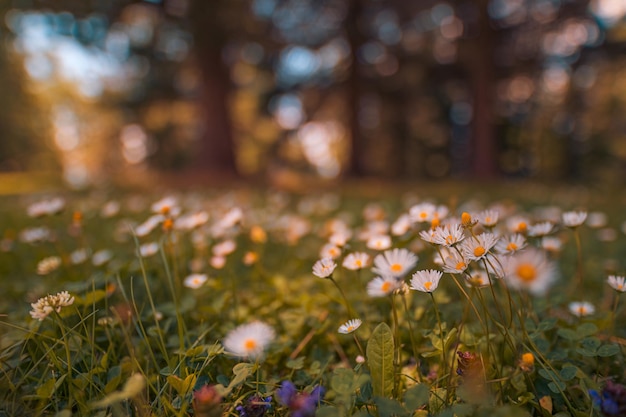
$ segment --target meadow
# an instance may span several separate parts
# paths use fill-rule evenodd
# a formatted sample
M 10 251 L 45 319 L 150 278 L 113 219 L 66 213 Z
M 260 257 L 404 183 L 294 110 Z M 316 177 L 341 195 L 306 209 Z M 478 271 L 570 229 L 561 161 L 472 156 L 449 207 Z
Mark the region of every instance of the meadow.
M 246 189 L 152 193 L 139 192 L 74 194 L 62 192 L 3 197 L 0 206 L 0 370 L 0 416 L 287 416 L 302 417 L 377 416 L 626 416 L 624 305 L 626 220 L 621 194 L 577 188 L 534 186 L 506 187 L 488 195 L 482 187 L 378 192 L 312 192 L 304 195 Z

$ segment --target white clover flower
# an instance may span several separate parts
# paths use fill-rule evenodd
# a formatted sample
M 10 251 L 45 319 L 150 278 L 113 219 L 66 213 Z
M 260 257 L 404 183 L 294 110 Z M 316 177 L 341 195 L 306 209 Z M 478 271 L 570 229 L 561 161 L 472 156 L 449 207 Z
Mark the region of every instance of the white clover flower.
M 587 212 L 583 211 L 570 211 L 562 213 L 562 221 L 564 226 L 572 228 L 576 228 L 584 223 L 587 217 Z
M 192 274 L 186 277 L 183 282 L 183 285 L 188 288 L 195 289 L 200 288 L 208 279 L 207 275 L 205 274 L 199 274 L 195 273 L 197 274 Z
M 569 310 L 572 314 L 577 316 L 582 317 L 594 314 L 595 310 L 594 305 L 588 302 L 584 301 L 578 302 L 571 302 L 568 306 Z
M 321 278 L 326 278 L 332 275 L 337 265 L 332 259 L 328 258 L 324 258 L 317 261 L 313 266 L 312 270 L 313 274 Z
M 51 256 L 45 258 L 38 262 L 37 267 L 37 273 L 40 275 L 47 275 L 56 270 L 61 266 L 62 262 L 61 258 L 57 256 Z
M 406 249 L 395 248 L 392 250 L 388 250 L 381 254 L 377 255 L 374 259 L 374 266 L 372 269 L 374 273 L 384 276 L 391 276 L 399 278 L 405 275 L 410 269 L 414 267 L 418 260 L 418 256 Z
M 400 288 L 402 284 L 402 282 L 393 277 L 377 277 L 368 282 L 366 290 L 369 296 L 374 297 L 383 297 L 392 294 L 396 290 Z
M 355 331 L 361 326 L 362 322 L 360 319 L 356 318 L 357 319 L 352 319 L 347 322 L 343 324 L 339 327 L 338 332 L 342 334 L 349 334 Z
M 419 291 L 424 292 L 432 293 L 438 286 L 439 282 L 443 275 L 442 271 L 432 270 L 422 270 L 414 273 L 410 282 L 410 289 Z
M 345 268 L 351 270 L 356 270 L 363 269 L 364 267 L 368 266 L 370 261 L 370 255 L 364 252 L 355 252 L 347 255 L 344 259 L 342 265 Z
M 623 276 L 609 275 L 607 279 L 607 282 L 610 287 L 619 292 L 625 292 L 626 290 L 626 278 Z
M 60 313 L 62 308 L 72 305 L 74 301 L 74 297 L 69 294 L 68 291 L 63 291 L 53 295 L 48 295 L 31 304 L 32 310 L 30 313 L 31 317 L 40 321 L 44 320 L 46 317 L 54 311 Z
M 256 321 L 248 324 L 241 325 L 228 333 L 223 342 L 224 347 L 227 352 L 236 356 L 244 358 L 256 359 L 262 357 L 266 349 L 275 337 L 275 330 L 270 326 L 260 321 Z

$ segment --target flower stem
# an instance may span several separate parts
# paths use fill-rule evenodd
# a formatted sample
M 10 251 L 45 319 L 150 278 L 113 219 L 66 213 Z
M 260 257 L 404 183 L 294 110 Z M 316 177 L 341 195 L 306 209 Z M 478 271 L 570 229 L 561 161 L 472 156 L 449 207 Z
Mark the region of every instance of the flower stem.
M 355 318 L 356 316 L 346 295 L 342 289 L 331 275 L 328 278 L 336 287 L 339 291 L 344 301 L 348 314 L 350 318 Z
M 444 337 L 442 324 L 437 303 L 434 296 L 432 292 L 429 292 L 429 294 L 433 303 L 437 322 L 438 323 L 440 340 L 441 340 L 442 367 L 442 378 L 447 374 L 447 361 L 445 349 L 445 341 Z

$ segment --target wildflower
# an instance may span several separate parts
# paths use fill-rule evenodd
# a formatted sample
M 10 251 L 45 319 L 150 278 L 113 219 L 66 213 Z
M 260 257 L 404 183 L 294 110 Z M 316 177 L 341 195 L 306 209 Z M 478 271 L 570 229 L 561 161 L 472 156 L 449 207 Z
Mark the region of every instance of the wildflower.
M 436 206 L 431 203 L 425 202 L 412 206 L 409 210 L 409 216 L 413 223 L 420 223 L 431 222 L 433 218 L 434 214 L 436 210 Z
M 411 217 L 407 214 L 402 214 L 391 226 L 391 233 L 395 236 L 399 236 L 403 235 L 409 231 L 411 227 Z
M 468 260 L 479 261 L 488 255 L 493 247 L 494 247 L 498 240 L 498 236 L 491 233 L 483 233 L 472 239 L 467 239 L 463 241 L 461 248 L 463 253 Z
M 535 237 L 541 237 L 545 236 L 549 234 L 553 231 L 554 225 L 550 222 L 543 222 L 532 225 L 528 229 L 528 235 Z
M 41 217 L 47 215 L 51 215 L 56 214 L 63 210 L 65 206 L 65 201 L 63 198 L 58 197 L 47 200 L 40 201 L 32 204 L 27 208 L 27 213 L 29 217 Z
M 32 303 L 31 306 L 33 309 L 30 313 L 31 317 L 40 321 L 41 321 L 54 311 L 58 312 L 59 314 L 62 308 L 72 305 L 74 301 L 74 297 L 70 295 L 66 290 L 53 295 L 48 295 L 39 299 L 36 303 Z
M 465 237 L 463 227 L 461 224 L 449 224 L 442 227 L 442 226 L 437 227 L 434 231 L 433 242 L 441 246 L 450 247 L 462 241 Z
M 274 329 L 270 326 L 260 321 L 256 321 L 248 324 L 241 325 L 228 333 L 224 340 L 223 344 L 226 351 L 236 356 L 244 358 L 256 359 L 262 356 L 265 350 L 275 337 Z
M 169 196 L 163 198 L 152 204 L 151 211 L 165 216 L 171 217 L 175 217 L 179 215 L 181 210 L 175 197 Z
M 496 245 L 495 249 L 498 253 L 505 254 L 512 254 L 526 247 L 527 243 L 523 235 L 517 233 L 515 234 L 501 237 Z
M 329 243 L 324 245 L 320 251 L 320 258 L 327 258 L 334 259 L 338 258 L 341 254 L 341 249 L 337 246 L 331 243 Z
M 347 322 L 343 324 L 339 327 L 338 332 L 342 334 L 347 334 L 351 333 L 355 331 L 361 326 L 362 322 L 361 320 L 357 318 L 358 319 L 352 319 Z
M 238 207 L 234 207 L 224 214 L 214 226 L 215 229 L 222 231 L 233 227 L 240 223 L 243 218 L 243 211 Z
M 113 255 L 111 251 L 107 250 L 100 250 L 93 254 L 92 258 L 92 262 L 94 266 L 101 266 L 108 262 L 108 261 L 112 259 Z
M 100 216 L 104 218 L 110 218 L 118 214 L 121 206 L 119 202 L 112 200 L 104 204 L 100 212 Z
M 382 254 L 377 255 L 374 259 L 374 267 L 372 271 L 383 276 L 391 276 L 399 278 L 405 275 L 410 269 L 414 267 L 418 260 L 417 256 L 406 249 L 395 248 L 395 249 L 386 251 Z
M 185 230 L 189 231 L 203 225 L 208 222 L 209 218 L 209 214 L 203 210 L 198 212 L 178 217 L 174 222 L 174 228 L 178 230 Z
M 235 251 L 237 246 L 234 240 L 229 239 L 221 242 L 213 246 L 212 251 L 213 255 L 219 257 L 223 257 L 228 255 Z
M 546 236 L 541 239 L 541 247 L 547 251 L 551 252 L 556 253 L 560 251 L 562 246 L 562 242 L 559 238 L 551 236 Z
M 494 227 L 497 223 L 499 219 L 499 212 L 495 210 L 485 210 L 475 215 L 476 220 L 482 225 L 486 227 Z
M 463 212 L 461 216 L 461 223 L 463 227 L 470 227 L 474 225 L 476 223 L 475 222 L 470 214 L 466 212 Z
M 139 254 L 143 257 L 148 257 L 152 256 L 158 252 L 159 248 L 159 247 L 158 243 L 154 242 L 149 242 L 151 243 L 146 243 L 141 245 L 139 249 Z
M 365 363 L 366 362 L 366 358 L 365 357 L 361 355 L 357 355 L 356 360 L 355 358 L 356 363 L 361 364 Z
M 267 240 L 267 234 L 261 226 L 255 225 L 253 226 L 252 226 L 249 233 L 250 239 L 252 242 L 257 243 L 265 243 Z
M 150 217 L 142 223 L 135 228 L 135 233 L 138 237 L 142 237 L 146 236 L 152 232 L 159 224 L 165 220 L 164 216 L 160 214 L 155 214 Z
M 321 278 L 327 278 L 332 275 L 337 265 L 332 259 L 324 258 L 317 261 L 313 266 L 313 274 Z
M 211 266 L 215 269 L 221 269 L 225 266 L 226 262 L 226 258 L 223 256 L 215 256 L 211 257 L 209 262 Z
M 271 409 L 271 403 L 272 397 L 270 396 L 264 397 L 258 394 L 255 394 L 247 399 L 243 404 L 238 405 L 235 409 L 239 414 L 240 417 L 263 417 L 267 411 Z
M 374 297 L 383 297 L 391 294 L 396 290 L 400 288 L 401 283 L 397 279 L 393 277 L 376 277 L 368 283 L 366 290 L 369 296 Z
M 36 227 L 34 228 L 28 228 L 21 231 L 19 235 L 20 241 L 27 243 L 35 243 L 54 240 L 55 236 L 49 228 L 45 227 Z
M 473 378 L 479 375 L 481 368 L 481 364 L 478 354 L 467 351 L 457 351 L 457 375 L 462 376 L 468 378 Z
M 89 251 L 84 248 L 80 248 L 82 249 L 77 249 L 70 253 L 70 262 L 75 265 L 81 264 L 87 260 L 89 256 Z
M 257 252 L 251 251 L 247 251 L 244 255 L 242 260 L 245 266 L 250 266 L 256 263 L 259 259 L 259 255 Z
M 438 286 L 439 282 L 442 277 L 443 273 L 441 271 L 433 270 L 422 270 L 414 273 L 410 282 L 410 289 L 419 291 L 424 292 L 432 293 Z
M 564 226 L 571 228 L 575 228 L 583 224 L 587 217 L 587 212 L 583 211 L 570 211 L 562 213 L 562 221 Z
M 589 227 L 594 228 L 601 228 L 606 226 L 608 221 L 607 216 L 605 213 L 601 212 L 592 212 L 588 215 L 586 223 Z
M 619 292 L 625 292 L 626 290 L 626 282 L 625 284 L 626 278 L 623 276 L 609 275 L 607 279 L 607 283 L 615 290 Z
M 344 229 L 346 230 L 342 230 L 334 232 L 329 238 L 329 243 L 333 245 L 341 247 L 345 246 L 348 240 L 352 237 L 352 232 L 348 229 Z
M 510 286 L 515 289 L 525 289 L 536 295 L 542 295 L 546 293 L 549 287 L 555 280 L 557 276 L 557 271 L 555 265 L 547 259 L 545 252 L 539 250 L 534 248 L 529 248 L 510 256 L 504 266 L 504 276 Z
M 380 250 L 385 250 L 391 248 L 391 238 L 387 235 L 374 235 L 367 240 L 366 245 L 369 249 Z
M 56 256 L 51 256 L 45 258 L 38 262 L 37 267 L 37 273 L 40 275 L 47 275 L 56 270 L 61 266 L 62 261 L 60 257 Z
M 199 389 L 194 391 L 192 405 L 194 412 L 194 416 L 201 417 L 218 417 L 222 415 L 224 410 L 223 410 L 221 405 L 222 401 L 222 397 L 213 385 L 204 385 Z
M 435 243 L 434 239 L 436 235 L 435 229 L 431 229 L 427 230 L 424 230 L 419 233 L 420 238 L 425 241 L 429 243 Z
M 447 257 L 446 255 L 441 266 L 444 272 L 448 273 L 457 274 L 464 272 L 467 268 L 469 262 L 464 258 L 462 254 L 455 251 L 449 251 Z
M 532 372 L 534 369 L 534 363 L 535 359 L 533 354 L 529 352 L 522 354 L 521 359 L 519 365 L 521 370 L 525 372 Z
M 511 233 L 516 233 L 525 234 L 528 229 L 528 224 L 529 222 L 527 218 L 522 216 L 513 216 L 508 218 L 506 222 L 507 228 Z
M 488 273 L 483 269 L 475 269 L 469 272 L 469 275 L 465 275 L 466 284 L 469 286 L 478 288 L 487 286 L 491 284 L 489 280 Z
M 587 316 L 593 314 L 595 311 L 595 307 L 591 303 L 584 301 L 579 302 L 571 302 L 568 307 L 570 312 L 574 315 L 581 317 Z
M 370 261 L 370 257 L 367 253 L 363 252 L 355 252 L 347 255 L 344 259 L 342 265 L 345 268 L 351 270 L 358 270 L 368 266 Z
M 290 381 L 284 381 L 281 386 L 276 392 L 278 402 L 286 406 L 290 409 L 290 417 L 314 417 L 317 406 L 324 396 L 324 388 L 318 385 L 312 390 L 310 394 L 302 393 L 297 393 L 296 388 Z
M 196 289 L 201 287 L 208 279 L 207 275 L 205 274 L 191 274 L 185 278 L 183 282 L 184 286 L 189 288 Z
M 595 405 L 600 408 L 602 414 L 607 417 L 618 417 L 626 415 L 626 387 L 608 380 L 601 392 L 598 392 L 594 390 L 590 390 L 589 393 Z

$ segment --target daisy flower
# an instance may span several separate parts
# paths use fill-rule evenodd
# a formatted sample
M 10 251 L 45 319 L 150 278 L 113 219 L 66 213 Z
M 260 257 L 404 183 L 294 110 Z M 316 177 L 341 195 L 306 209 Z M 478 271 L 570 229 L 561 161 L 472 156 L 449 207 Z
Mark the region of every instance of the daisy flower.
M 341 248 L 331 243 L 328 243 L 324 245 L 320 251 L 320 258 L 327 258 L 334 259 L 338 258 L 341 254 Z
M 547 236 L 542 238 L 541 243 L 541 247 L 547 251 L 557 253 L 555 252 L 560 252 L 562 245 L 562 241 L 557 237 L 551 236 Z
M 406 249 L 395 248 L 395 249 L 386 251 L 382 254 L 377 255 L 374 259 L 374 267 L 372 268 L 373 272 L 383 276 L 391 276 L 399 278 L 405 275 L 410 269 L 414 267 L 418 260 L 417 256 Z
M 155 214 L 150 217 L 142 223 L 135 228 L 135 233 L 138 237 L 142 237 L 146 236 L 152 232 L 159 224 L 165 220 L 164 216 L 160 214 Z
M 163 198 L 152 204 L 151 211 L 165 216 L 176 217 L 181 211 L 180 207 L 178 206 L 178 202 L 176 198 L 172 196 L 168 196 Z
M 366 290 L 369 296 L 374 297 L 383 297 L 389 295 L 394 291 L 400 287 L 401 283 L 393 277 L 376 277 L 367 284 L 367 288 Z
M 31 204 L 27 209 L 27 213 L 29 217 L 41 217 L 47 215 L 52 215 L 60 212 L 65 206 L 65 199 L 58 197 L 50 199 L 41 201 Z
M 512 216 L 507 219 L 506 224 L 508 230 L 512 233 L 518 233 L 525 234 L 528 229 L 529 220 L 525 217 L 521 216 Z
M 312 271 L 313 269 L 313 274 L 321 278 L 326 278 L 332 275 L 337 265 L 332 259 L 328 258 L 324 258 L 317 261 L 313 266 Z
M 478 287 L 476 288 L 484 287 L 490 285 L 488 274 L 484 269 L 475 269 L 469 272 L 469 275 L 465 275 L 466 284 L 471 287 Z
M 496 244 L 498 240 L 498 236 L 492 233 L 483 233 L 473 238 L 464 240 L 461 245 L 461 250 L 466 258 L 471 261 L 478 261 L 484 258 Z
M 463 226 L 460 224 L 447 224 L 449 225 L 441 226 L 435 228 L 434 235 L 432 239 L 434 243 L 442 246 L 449 247 L 454 245 L 460 242 L 465 238 Z
M 528 228 L 528 235 L 535 237 L 541 237 L 550 234 L 553 230 L 554 224 L 548 221 L 539 223 L 533 225 Z
M 268 346 L 275 339 L 275 330 L 270 326 L 260 321 L 256 321 L 248 324 L 241 325 L 228 333 L 223 342 L 224 347 L 227 352 L 239 357 L 245 358 L 256 359 L 261 357 Z
M 497 244 L 496 243 L 495 249 L 498 253 L 505 254 L 512 254 L 524 248 L 527 244 L 526 240 L 522 234 L 515 234 L 501 237 Z
M 610 287 L 619 292 L 625 292 L 626 290 L 626 282 L 625 284 L 626 278 L 623 276 L 609 275 L 607 279 L 607 282 Z
M 436 210 L 436 206 L 431 203 L 425 202 L 412 206 L 409 210 L 409 216 L 413 223 L 420 223 L 431 222 L 433 218 L 434 214 Z
M 113 255 L 113 253 L 109 250 L 104 249 L 98 251 L 92 255 L 92 264 L 95 266 L 101 266 L 108 262 L 112 259 Z
M 549 287 L 557 279 L 557 270 L 555 265 L 547 259 L 545 252 L 534 248 L 528 248 L 509 257 L 504 267 L 505 272 L 504 277 L 512 288 L 517 289 L 524 289 L 535 295 L 542 295 L 546 293 Z
M 435 243 L 434 239 L 436 235 L 436 234 L 435 230 L 431 229 L 426 230 L 420 231 L 419 235 L 421 239 L 429 243 L 435 244 L 433 243 Z
M 352 237 L 352 232 L 348 229 L 344 229 L 346 230 L 342 230 L 334 232 L 329 238 L 329 243 L 333 245 L 341 247 L 345 246 L 348 240 Z
M 370 261 L 370 257 L 367 253 L 363 252 L 355 252 L 347 255 L 344 259 L 342 265 L 345 268 L 351 270 L 358 270 L 363 268 L 367 266 Z
M 237 246 L 234 240 L 228 239 L 214 245 L 212 249 L 213 256 L 223 257 L 228 255 L 235 251 Z
M 87 260 L 89 256 L 89 251 L 84 248 L 80 248 L 82 249 L 77 249 L 70 253 L 70 262 L 75 265 L 81 264 Z
M 148 257 L 153 255 L 157 253 L 159 249 L 159 247 L 158 243 L 154 242 L 149 242 L 151 243 L 146 243 L 141 245 L 139 249 L 139 252 L 142 257 Z
M 183 282 L 184 286 L 188 288 L 195 289 L 200 288 L 208 279 L 207 275 L 205 274 L 191 274 L 185 278 Z
M 442 277 L 443 273 L 441 271 L 433 270 L 422 270 L 414 273 L 410 282 L 410 289 L 419 291 L 424 292 L 432 293 L 438 286 L 439 282 Z
M 412 225 L 410 216 L 407 214 L 402 214 L 391 226 L 391 233 L 395 236 L 399 236 L 403 235 L 409 231 Z
M 386 235 L 374 235 L 367 239 L 366 245 L 369 249 L 380 250 L 385 250 L 390 248 L 392 243 L 390 236 Z
M 495 210 L 485 210 L 475 215 L 476 220 L 482 225 L 486 227 L 494 227 L 497 223 L 499 219 L 499 212 Z
M 584 223 L 587 217 L 587 212 L 583 211 L 570 211 L 562 213 L 562 221 L 564 226 L 572 228 L 576 228 Z
M 444 257 L 443 262 L 441 266 L 444 272 L 448 273 L 457 274 L 463 273 L 467 268 L 469 263 L 463 256 L 463 255 L 455 251 L 449 251 L 448 255 Z
M 55 310 L 59 314 L 62 308 L 72 305 L 74 301 L 74 297 L 69 294 L 68 291 L 58 292 L 56 295 L 48 295 L 31 304 L 32 310 L 30 313 L 31 317 L 40 321 L 44 320 L 44 319 Z
M 347 322 L 343 324 L 339 327 L 338 332 L 342 334 L 347 334 L 351 333 L 355 331 L 361 326 L 362 322 L 361 320 L 357 318 L 358 319 L 352 319 Z
M 593 314 L 595 311 L 595 307 L 591 303 L 584 301 L 579 302 L 571 302 L 568 306 L 570 312 L 574 315 L 581 317 L 587 316 Z
M 221 269 L 225 266 L 226 262 L 226 257 L 222 256 L 212 256 L 210 259 L 209 264 L 215 269 Z

